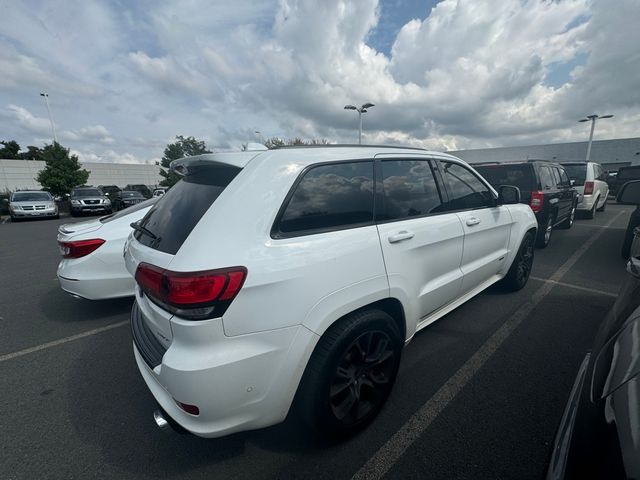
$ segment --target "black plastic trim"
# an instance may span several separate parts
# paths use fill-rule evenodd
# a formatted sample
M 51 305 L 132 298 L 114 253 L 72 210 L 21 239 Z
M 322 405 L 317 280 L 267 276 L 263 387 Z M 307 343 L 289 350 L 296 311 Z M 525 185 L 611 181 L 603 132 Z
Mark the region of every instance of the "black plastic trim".
M 167 349 L 158 341 L 146 325 L 136 300 L 132 308 L 130 322 L 133 340 L 138 351 L 147 365 L 152 369 L 161 364 L 163 356 Z

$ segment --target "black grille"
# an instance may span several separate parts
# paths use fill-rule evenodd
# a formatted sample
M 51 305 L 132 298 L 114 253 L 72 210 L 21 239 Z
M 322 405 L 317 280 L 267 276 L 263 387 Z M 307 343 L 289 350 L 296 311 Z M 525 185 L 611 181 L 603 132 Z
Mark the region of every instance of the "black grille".
M 154 336 L 144 322 L 141 311 L 135 301 L 131 313 L 131 329 L 134 342 L 140 354 L 149 367 L 154 368 L 160 364 L 166 349 Z
M 99 204 L 100 202 L 100 200 L 85 200 L 84 203 L 88 205 L 92 205 Z

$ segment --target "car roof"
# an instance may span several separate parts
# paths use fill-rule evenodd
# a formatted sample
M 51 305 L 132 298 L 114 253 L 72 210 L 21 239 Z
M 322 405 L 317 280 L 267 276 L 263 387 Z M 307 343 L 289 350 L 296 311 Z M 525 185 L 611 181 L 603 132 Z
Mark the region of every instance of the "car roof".
M 206 154 L 182 158 L 171 163 L 171 168 L 179 171 L 181 167 L 211 163 L 225 164 L 243 168 L 250 162 L 258 159 L 275 163 L 294 163 L 305 166 L 317 163 L 348 160 L 370 159 L 377 156 L 393 155 L 426 156 L 460 161 L 459 158 L 444 153 L 412 147 L 357 145 L 317 145 L 315 146 L 293 146 L 281 147 L 269 150 L 258 151 L 252 150 L 240 152 L 225 152 Z

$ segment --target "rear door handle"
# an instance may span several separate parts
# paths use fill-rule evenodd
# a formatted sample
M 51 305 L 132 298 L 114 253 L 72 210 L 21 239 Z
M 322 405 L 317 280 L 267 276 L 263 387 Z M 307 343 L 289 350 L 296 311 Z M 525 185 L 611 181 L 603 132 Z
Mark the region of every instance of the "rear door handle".
M 404 230 L 394 234 L 388 236 L 388 239 L 389 243 L 397 243 L 406 240 L 408 240 L 414 237 L 414 233 Z
M 466 220 L 466 225 L 469 226 L 473 226 L 478 224 L 482 221 L 476 217 L 471 217 Z

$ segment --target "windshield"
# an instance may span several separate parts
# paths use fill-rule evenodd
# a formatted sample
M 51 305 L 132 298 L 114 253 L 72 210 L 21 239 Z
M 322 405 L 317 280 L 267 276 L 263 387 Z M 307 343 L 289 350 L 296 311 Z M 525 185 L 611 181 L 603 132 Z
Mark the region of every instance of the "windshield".
M 470 165 L 496 189 L 502 185 L 510 185 L 518 187 L 522 191 L 529 192 L 534 189 L 534 177 L 531 165 L 527 164 L 501 164 L 497 165 Z
M 562 163 L 570 179 L 574 181 L 574 186 L 583 186 L 586 178 L 587 168 L 587 164 L 568 164 Z
M 149 235 L 137 230 L 134 234 L 137 240 L 142 244 L 166 253 L 176 254 L 179 249 L 196 225 L 222 192 L 241 170 L 237 167 L 217 164 L 194 169 L 194 172 L 176 183 L 146 215 L 139 224 L 153 235 Z
M 34 201 L 52 201 L 52 198 L 50 194 L 46 192 L 17 192 L 13 194 L 11 201 L 15 202 Z
M 99 219 L 101 223 L 105 224 L 123 217 L 127 216 L 144 209 L 149 207 L 155 204 L 160 198 L 153 198 L 146 201 L 139 203 L 127 208 L 123 209 L 116 213 L 102 217 Z
M 143 198 L 143 195 L 140 193 L 136 191 L 124 191 L 120 193 L 122 197 L 130 197 Z
M 80 189 L 78 190 L 73 190 L 72 195 L 72 197 L 75 197 L 79 196 L 83 197 L 92 196 L 102 196 L 103 194 L 97 189 Z

